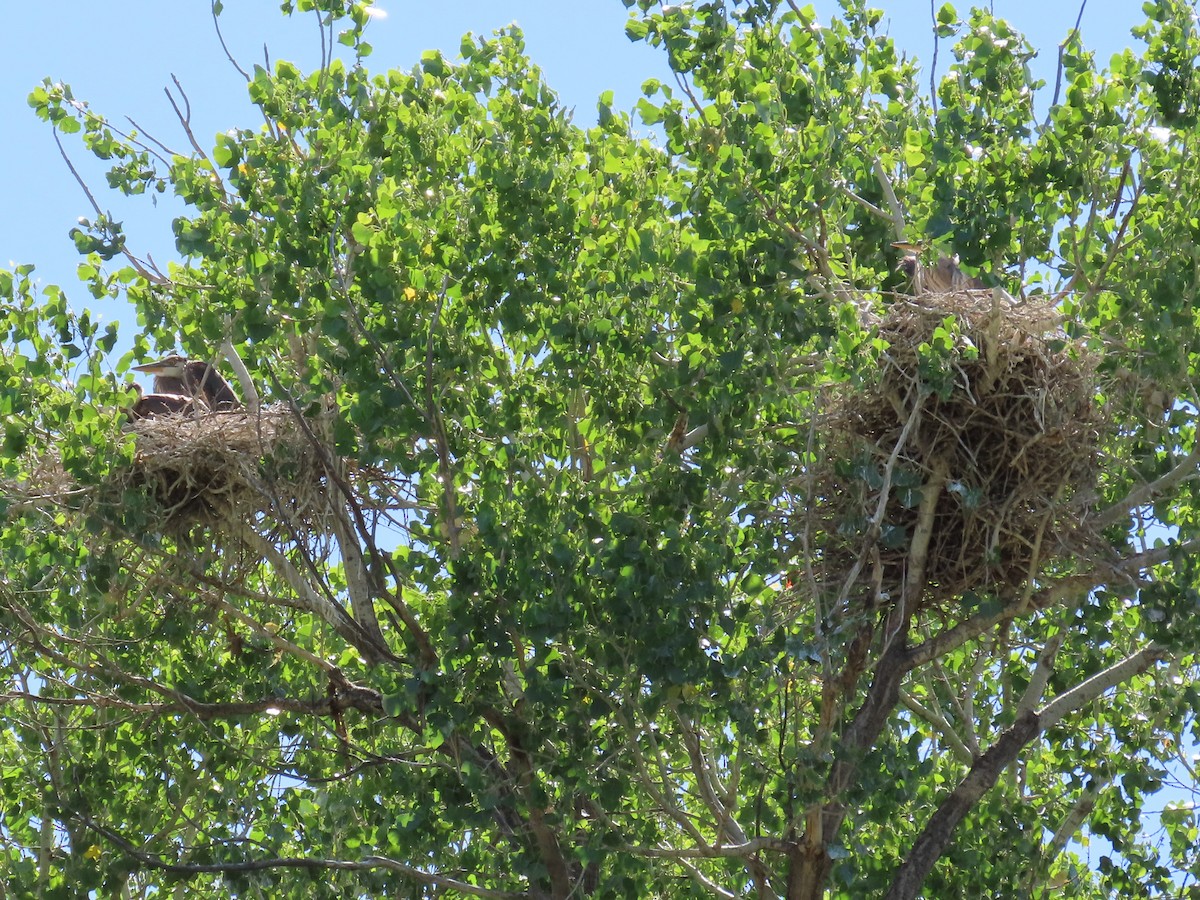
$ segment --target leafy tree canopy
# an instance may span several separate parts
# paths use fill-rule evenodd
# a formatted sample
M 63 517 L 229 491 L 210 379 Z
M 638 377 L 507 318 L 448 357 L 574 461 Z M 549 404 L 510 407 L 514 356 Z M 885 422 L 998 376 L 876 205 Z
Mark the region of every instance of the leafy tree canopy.
M 954 49 L 931 97 L 861 0 L 827 23 L 790 1 L 627 2 L 629 36 L 666 52 L 675 80 L 647 82 L 633 111 L 600 97 L 595 127 L 576 124 L 526 54 L 519 30 L 463 40 L 458 60 L 429 51 L 411 71 L 370 72 L 364 4 L 302 0 L 282 6 L 323 15 L 331 53 L 314 72 L 284 62 L 244 72 L 263 125 L 194 135 L 180 96 L 180 142 L 127 132 L 50 80 L 29 96 L 36 115 L 110 165 L 108 187 L 128 195 L 172 191 L 187 207 L 173 225 L 180 261 L 158 270 L 100 209 L 75 231 L 82 294 L 127 298 L 139 317 L 132 353 L 115 360 L 116 336 L 58 287 L 34 288 L 31 265 L 1 272 L 0 663 L 4 668 L 0 876 L 15 897 L 160 896 L 178 884 L 198 896 L 762 897 L 1179 896 L 1197 866 L 1195 812 L 1152 795 L 1191 771 L 1200 624 L 1197 274 L 1200 270 L 1198 24 L 1186 0 L 1147 1 L 1141 48 L 1098 66 L 1077 32 L 1065 36 L 1054 86 L 1033 82 L 1026 39 L 988 12 L 940 8 L 937 31 Z M 171 426 L 192 455 L 167 460 L 126 417 L 128 366 L 173 349 L 243 371 L 248 411 L 221 415 L 261 436 L 265 420 L 281 429 L 269 452 L 225 453 L 241 474 L 232 499 L 194 477 L 227 439 L 195 418 Z M 922 245 L 922 267 L 957 252 L 975 300 L 919 300 L 898 271 L 900 240 Z M 1035 497 L 1027 480 L 1063 458 L 1069 474 Z M 1009 394 L 1022 365 L 1041 373 L 1038 390 Z M 993 444 L 1016 449 L 989 469 Z M 1081 854 L 1093 835 L 1114 849 Z

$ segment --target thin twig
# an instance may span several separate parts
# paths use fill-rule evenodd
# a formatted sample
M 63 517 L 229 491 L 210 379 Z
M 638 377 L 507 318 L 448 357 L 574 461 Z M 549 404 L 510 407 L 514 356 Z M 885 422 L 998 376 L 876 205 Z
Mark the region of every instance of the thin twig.
M 220 189 L 226 205 L 228 201 L 228 191 L 217 167 L 200 145 L 191 126 L 191 111 L 190 102 L 177 76 L 172 74 L 172 80 L 179 92 L 184 105 L 182 110 L 169 88 L 164 88 L 164 92 L 168 99 L 195 153 L 209 165 L 212 175 Z
M 399 872 L 409 879 L 429 886 L 493 900 L 519 900 L 528 896 L 526 892 L 514 892 L 484 888 L 446 876 L 425 871 L 386 857 L 368 855 L 357 861 L 309 857 L 277 857 L 237 862 L 195 863 L 177 863 L 140 849 L 112 829 L 100 824 L 86 814 L 81 814 L 80 819 L 87 828 L 102 836 L 128 856 L 147 866 L 185 876 L 204 874 L 229 874 L 280 869 L 301 869 L 311 871 L 367 871 L 383 869 Z
M 445 537 L 448 542 L 452 559 L 457 558 L 461 551 L 461 542 L 451 456 L 443 419 L 434 394 L 434 346 L 441 313 L 447 295 L 448 275 L 444 279 L 431 319 L 427 340 L 425 367 L 425 380 L 427 411 L 426 417 L 432 428 L 435 447 L 438 455 L 439 478 L 442 484 Z
M 972 753 L 942 714 L 925 706 L 908 691 L 900 690 L 900 701 L 906 708 L 935 729 L 937 734 L 960 762 L 969 766 L 973 760 Z
M 217 3 L 214 1 L 211 5 L 211 12 L 213 25 L 222 48 L 228 60 L 238 73 L 247 81 L 251 80 L 250 76 L 237 62 L 230 51 L 223 36 L 219 23 L 219 16 L 217 10 Z
M 933 47 L 932 62 L 930 70 L 930 97 L 933 112 L 936 116 L 937 110 L 936 77 L 940 39 L 936 10 L 936 0 L 930 0 L 930 12 L 933 29 Z
M 1111 248 L 1101 268 L 1096 277 L 1089 285 L 1084 295 L 1079 301 L 1079 305 L 1082 309 L 1101 289 L 1108 272 L 1120 251 L 1125 249 L 1122 243 L 1126 232 L 1133 219 L 1138 207 L 1145 185 L 1140 183 L 1134 189 L 1129 210 L 1123 218 L 1113 239 Z
M 106 217 L 92 193 L 74 165 L 63 147 L 57 127 L 53 132 L 54 139 L 61 155 L 69 170 L 88 199 L 97 217 Z M 138 274 L 152 284 L 163 285 L 168 283 L 168 279 L 161 275 L 153 273 L 135 256 L 122 244 L 121 251 L 122 255 L 128 260 Z
M 137 141 L 137 145 L 156 158 L 165 166 L 169 167 L 171 163 L 167 157 L 180 155 L 157 139 L 131 117 L 125 116 L 126 120 L 135 131 L 162 151 L 162 154 Z M 127 135 L 120 135 L 127 140 L 133 140 Z
M 1055 85 L 1052 101 L 1047 112 L 1047 117 L 1041 129 L 1045 130 L 1049 125 L 1051 116 L 1059 101 L 1064 68 L 1063 64 L 1066 46 L 1078 35 L 1088 0 L 1082 0 L 1074 27 L 1062 43 L 1058 45 Z

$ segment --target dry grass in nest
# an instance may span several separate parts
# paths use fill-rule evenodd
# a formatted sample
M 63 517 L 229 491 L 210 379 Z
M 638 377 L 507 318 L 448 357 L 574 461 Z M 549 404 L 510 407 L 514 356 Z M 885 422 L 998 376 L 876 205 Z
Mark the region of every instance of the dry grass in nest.
M 127 427 L 136 434 L 136 454 L 132 466 L 122 471 L 110 486 L 122 491 L 133 489 L 146 493 L 158 507 L 153 516 L 164 524 L 164 530 L 184 532 L 193 525 L 227 526 L 233 531 L 260 512 L 286 513 L 293 522 L 305 520 L 309 514 L 322 515 L 326 505 L 322 499 L 323 468 L 317 453 L 287 407 L 268 407 L 254 413 L 239 410 L 163 416 L 136 420 Z
M 1053 309 L 1031 303 L 1018 305 L 989 291 L 964 291 L 897 299 L 878 320 L 878 333 L 890 346 L 881 356 L 879 376 L 867 385 L 843 385 L 829 395 L 824 413 L 826 453 L 808 483 L 809 508 L 804 525 L 830 536 L 812 563 L 820 587 L 846 600 L 899 599 L 908 570 L 923 486 L 939 473 L 921 605 L 941 604 L 972 592 L 982 595 L 1017 587 L 1053 562 L 1083 551 L 1091 541 L 1080 521 L 1093 500 L 1102 417 L 1094 398 L 1094 359 L 1058 329 Z M 890 470 L 890 485 L 877 532 L 872 526 Z M 856 560 L 863 560 L 857 577 L 851 577 Z

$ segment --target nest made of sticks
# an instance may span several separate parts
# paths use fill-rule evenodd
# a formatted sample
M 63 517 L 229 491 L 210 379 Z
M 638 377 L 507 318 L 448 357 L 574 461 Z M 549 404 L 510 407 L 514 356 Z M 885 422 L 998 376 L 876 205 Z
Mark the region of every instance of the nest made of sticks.
M 310 437 L 299 426 L 291 410 L 281 405 L 252 412 L 244 410 L 185 413 L 138 419 L 126 426 L 136 435 L 136 451 L 132 465 L 119 471 L 108 486 L 119 491 L 138 490 L 153 500 L 152 516 L 171 530 L 182 530 L 196 524 L 237 527 L 258 513 L 286 513 L 291 521 L 303 521 L 309 514 L 324 515 L 325 504 L 322 498 L 324 467 Z
M 827 394 L 821 414 L 826 451 L 807 478 L 805 521 L 790 530 L 818 525 L 829 541 L 809 560 L 820 587 L 880 603 L 900 597 L 913 560 L 910 556 L 924 485 L 937 492 L 922 587 L 921 606 L 1017 587 L 1052 562 L 1082 551 L 1093 539 L 1081 522 L 1095 495 L 1100 436 L 1106 426 L 1094 390 L 1095 357 L 1062 332 L 1055 309 L 1032 302 L 1021 304 L 993 291 L 971 290 L 898 298 L 874 323 L 888 346 L 879 359 L 879 375 L 867 384 L 844 384 Z

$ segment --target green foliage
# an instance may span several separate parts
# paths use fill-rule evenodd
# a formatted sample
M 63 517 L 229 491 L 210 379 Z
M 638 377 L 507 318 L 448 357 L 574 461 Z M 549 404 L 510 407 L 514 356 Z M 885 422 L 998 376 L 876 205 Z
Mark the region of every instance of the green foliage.
M 1195 862 L 1195 815 L 1175 798 L 1153 827 L 1142 814 L 1195 739 L 1197 614 L 1195 437 L 1197 217 L 1195 17 L 1180 0 L 1148 2 L 1142 57 L 1128 51 L 1101 71 L 1077 34 L 1062 44 L 1061 87 L 1043 122 L 1034 120 L 1033 48 L 1001 18 L 944 4 L 935 18 L 954 55 L 932 98 L 880 26 L 881 14 L 851 0 L 831 23 L 788 2 L 633 3 L 626 34 L 665 51 L 679 82 L 647 81 L 632 112 L 601 95 L 594 127 L 575 123 L 527 55 L 519 30 L 463 40 L 457 60 L 428 51 L 410 71 L 368 72 L 365 3 L 298 0 L 283 12 L 317 12 L 349 53 L 307 73 L 285 61 L 251 71 L 246 89 L 266 124 L 217 134 L 209 149 L 176 153 L 117 128 L 49 79 L 28 98 L 36 114 L 109 165 L 109 188 L 131 195 L 171 190 L 187 207 L 173 225 L 179 260 L 160 273 L 139 262 L 120 223 L 100 215 L 71 231 L 88 294 L 129 300 L 141 326 L 131 354 L 111 361 L 116 336 L 23 266 L 1 274 L 0 618 L 7 701 L 0 738 L 2 877 L 29 895 L 158 895 L 178 883 L 206 896 L 417 896 L 477 890 L 485 896 L 859 896 L 883 894 L 917 852 L 929 821 L 1026 713 L 1145 652 L 1145 665 L 1040 730 L 972 802 L 924 882 L 924 896 L 1167 896 Z M 915 547 L 920 531 L 869 520 L 829 524 L 806 509 L 813 470 L 846 449 L 824 431 L 819 407 L 834 385 L 869 386 L 885 346 L 860 310 L 898 302 L 895 239 L 933 241 L 1015 295 L 1059 295 L 1069 334 L 1090 346 L 1111 424 L 1094 508 L 1112 540 L 1092 558 L 1039 563 L 1017 597 L 984 585 L 942 610 L 856 602 L 875 553 Z M 141 458 L 119 412 L 129 395 L 111 374 L 174 344 L 199 359 L 232 340 L 265 399 L 294 410 L 331 466 L 321 485 L 339 512 L 305 535 L 285 500 L 243 524 L 257 544 L 206 526 L 167 528 L 153 494 L 104 490 Z M 984 514 L 979 488 L 866 455 L 836 460 L 847 489 L 917 510 L 930 490 Z M 951 315 L 920 346 L 921 388 L 945 396 L 962 389 L 957 365 L 982 353 Z M 813 576 L 834 538 L 862 542 L 861 560 L 832 587 Z M 1157 419 L 1114 387 L 1131 380 L 1160 392 Z M 1080 852 L 1093 835 L 1111 844 L 1110 855 Z M 362 636 L 375 616 L 385 655 Z

